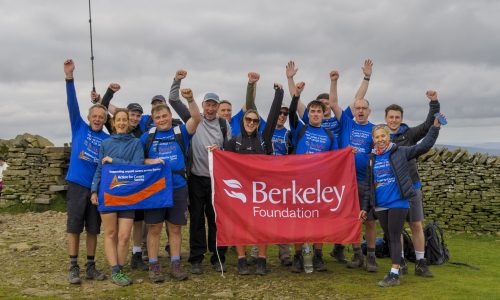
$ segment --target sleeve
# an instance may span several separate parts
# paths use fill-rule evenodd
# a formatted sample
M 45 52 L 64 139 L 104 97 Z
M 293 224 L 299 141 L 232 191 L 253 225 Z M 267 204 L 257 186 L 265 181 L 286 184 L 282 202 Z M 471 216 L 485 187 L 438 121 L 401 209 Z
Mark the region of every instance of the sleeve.
M 246 103 L 245 101 L 246 108 L 247 110 L 252 109 L 257 110 L 257 108 L 255 104 L 256 92 L 256 84 L 254 83 L 249 83 L 247 84 L 246 99 Z
M 110 102 L 112 99 L 114 95 L 114 91 L 112 89 L 108 88 L 101 101 L 101 104 L 105 106 L 108 110 Z
M 94 175 L 91 186 L 91 192 L 97 192 L 99 186 L 102 173 L 102 160 L 104 157 L 104 146 L 101 142 L 101 145 L 99 149 L 99 157 L 97 167 L 95 172 Z
M 69 79 L 71 80 L 66 80 L 67 105 L 69 113 L 70 121 L 72 132 L 75 132 L 81 126 L 85 123 L 80 114 L 80 112 L 74 84 L 74 79 Z
M 236 146 L 235 148 L 236 140 L 236 139 L 237 138 L 233 137 L 225 143 L 224 148 L 225 151 L 234 152 L 236 152 Z
M 169 96 L 169 102 L 172 101 L 180 101 L 179 93 L 181 82 L 181 80 L 176 80 L 174 77 L 174 79 L 171 86 Z
M 289 109 L 289 119 L 290 129 L 292 130 L 296 128 L 297 128 L 299 122 L 298 119 L 297 110 L 298 106 L 298 102 L 300 98 L 300 97 L 294 95 L 292 98 Z M 304 114 L 305 115 L 307 115 L 307 109 Z
M 171 89 L 169 97 L 169 103 L 174 110 L 179 116 L 182 120 L 183 122 L 187 122 L 191 117 L 189 110 L 185 104 L 179 99 L 179 92 L 178 92 L 180 84 L 180 81 L 178 81 L 178 86 L 176 86 L 176 80 L 174 80 Z M 171 98 L 172 94 L 176 94 L 176 99 Z M 177 91 L 176 92 L 172 90 L 173 89 L 177 89 Z
M 425 153 L 430 150 L 435 143 L 438 137 L 440 128 L 433 126 L 432 125 L 427 134 L 424 138 L 419 144 L 409 147 L 400 147 L 404 149 L 405 149 L 406 153 L 407 160 L 410 160 L 419 156 Z
M 429 111 L 426 120 L 421 124 L 417 126 L 409 128 L 407 132 L 408 137 L 411 139 L 411 144 L 415 144 L 423 138 L 424 138 L 427 133 L 433 124 L 435 118 L 434 116 L 435 114 L 440 112 L 440 103 L 437 101 L 430 101 L 429 104 Z
M 269 112 L 264 130 L 262 136 L 266 151 L 266 154 L 273 154 L 272 142 L 272 138 L 279 116 L 280 109 L 282 104 L 284 94 L 283 89 L 276 89 L 274 98 Z
M 346 117 L 350 118 L 351 119 L 355 118 L 354 117 L 352 113 L 352 111 L 349 105 L 343 112 L 344 114 L 345 112 Z

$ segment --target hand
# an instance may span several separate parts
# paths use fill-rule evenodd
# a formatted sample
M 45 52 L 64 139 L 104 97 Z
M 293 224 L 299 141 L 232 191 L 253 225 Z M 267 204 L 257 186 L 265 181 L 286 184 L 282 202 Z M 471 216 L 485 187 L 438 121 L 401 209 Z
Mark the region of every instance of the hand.
M 446 117 L 441 113 L 439 113 L 439 115 L 435 118 L 433 126 L 434 125 L 436 127 L 440 128 L 442 124 L 439 121 L 439 117 L 442 116 L 446 121 Z
M 165 164 L 164 160 L 163 160 L 159 158 L 154 158 L 156 159 L 146 159 L 145 164 L 158 164 L 160 163 Z
M 339 78 L 339 72 L 336 70 L 332 70 L 330 73 L 330 80 L 333 81 L 337 81 Z
M 187 75 L 187 71 L 182 69 L 180 69 L 176 71 L 175 80 L 180 80 L 184 79 Z
M 207 151 L 211 152 L 218 149 L 218 145 L 217 144 L 213 144 L 209 146 L 207 146 Z
M 91 99 L 91 102 L 94 104 L 100 102 L 101 98 L 100 94 L 99 94 L 95 91 L 91 91 L 90 95 Z
M 64 68 L 65 78 L 68 79 L 73 79 L 73 72 L 75 68 L 75 65 L 72 59 L 66 59 L 64 63 Z
M 91 194 L 91 198 L 90 199 L 92 204 L 97 206 L 98 204 L 98 197 L 97 192 L 96 194 L 95 192 Z
M 296 84 L 296 89 L 299 95 L 300 97 L 300 95 L 304 89 L 305 87 L 305 82 L 300 82 Z
M 253 84 L 257 82 L 260 78 L 260 74 L 255 72 L 249 72 L 248 75 L 249 83 Z
M 286 74 L 287 78 L 293 78 L 296 74 L 298 70 L 298 68 L 295 68 L 295 64 L 294 61 L 289 61 L 287 65 L 286 66 Z
M 360 219 L 364 221 L 366 220 L 367 216 L 366 211 L 362 210 L 361 210 L 359 214 L 359 219 Z
M 372 60 L 368 59 L 366 59 L 362 68 L 363 74 L 364 72 L 365 77 L 370 77 L 372 73 L 372 70 L 373 64 Z
M 182 90 L 181 88 L 181 93 L 182 97 L 186 99 L 190 102 L 194 100 L 193 97 L 193 93 L 191 89 L 189 88 L 183 88 Z
M 354 147 L 351 147 L 352 154 L 353 152 L 354 154 L 358 152 L 358 149 Z
M 110 83 L 109 87 L 108 88 L 112 90 L 112 91 L 116 93 L 116 92 L 120 90 L 121 86 L 117 83 Z
M 274 88 L 275 90 L 282 89 L 283 89 L 283 88 L 282 84 L 276 83 L 274 83 Z
M 111 163 L 112 163 L 112 158 L 108 156 L 104 157 L 102 160 L 102 164 Z
M 432 90 L 428 90 L 426 93 L 426 95 L 429 99 L 429 100 L 433 101 L 437 101 L 438 99 L 438 95 L 436 91 Z

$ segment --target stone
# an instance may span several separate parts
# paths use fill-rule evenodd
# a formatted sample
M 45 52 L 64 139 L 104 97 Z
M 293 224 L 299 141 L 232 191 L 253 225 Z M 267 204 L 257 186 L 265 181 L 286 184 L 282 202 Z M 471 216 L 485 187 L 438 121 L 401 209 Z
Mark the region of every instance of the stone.
M 49 187 L 49 191 L 54 192 L 63 191 L 67 190 L 68 186 L 66 185 L 50 185 Z
M 20 242 L 22 243 L 18 243 L 12 244 L 9 246 L 9 250 L 10 249 L 17 252 L 25 252 L 33 250 L 36 250 L 37 248 L 36 246 L 30 245 L 29 244 L 25 242 Z
M 49 198 L 35 198 L 33 201 L 34 203 L 39 204 L 43 204 L 47 205 L 50 204 L 51 199 Z

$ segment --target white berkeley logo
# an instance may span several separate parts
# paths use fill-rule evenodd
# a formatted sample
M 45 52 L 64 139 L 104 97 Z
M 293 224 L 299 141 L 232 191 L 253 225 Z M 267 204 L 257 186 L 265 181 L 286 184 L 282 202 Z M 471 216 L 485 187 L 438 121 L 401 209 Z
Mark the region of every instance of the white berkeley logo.
M 242 193 L 233 191 L 229 191 L 225 189 L 224 190 L 225 192 L 229 197 L 239 199 L 244 203 L 246 203 L 246 196 Z M 234 179 L 231 179 L 227 180 L 223 180 L 226 185 L 227 186 L 234 189 L 240 189 L 243 187 L 242 186 L 240 182 Z

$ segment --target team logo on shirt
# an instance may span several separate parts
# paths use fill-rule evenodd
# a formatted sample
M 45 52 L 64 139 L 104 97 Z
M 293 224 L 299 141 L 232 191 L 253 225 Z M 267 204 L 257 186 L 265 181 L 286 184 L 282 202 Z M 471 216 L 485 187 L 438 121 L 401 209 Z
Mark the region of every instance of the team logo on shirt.
M 246 203 L 247 200 L 245 195 L 242 193 L 241 192 L 229 191 L 225 189 L 224 190 L 225 192 L 229 197 L 239 199 L 244 203 Z M 242 189 L 242 185 L 241 184 L 238 180 L 233 179 L 229 179 L 227 180 L 223 180 L 226 186 L 235 189 Z

